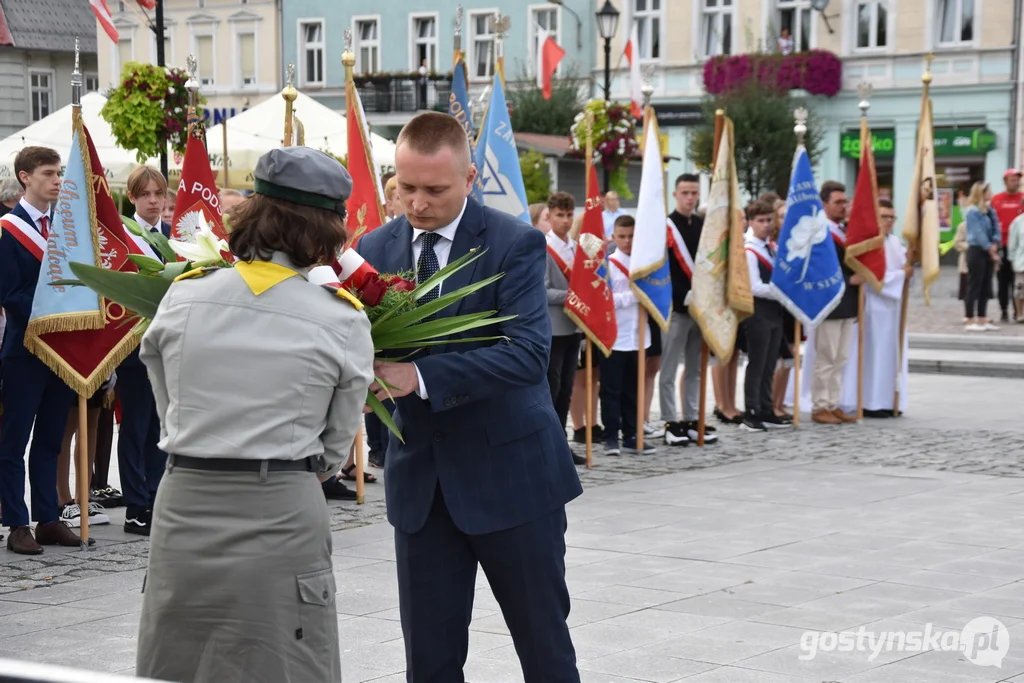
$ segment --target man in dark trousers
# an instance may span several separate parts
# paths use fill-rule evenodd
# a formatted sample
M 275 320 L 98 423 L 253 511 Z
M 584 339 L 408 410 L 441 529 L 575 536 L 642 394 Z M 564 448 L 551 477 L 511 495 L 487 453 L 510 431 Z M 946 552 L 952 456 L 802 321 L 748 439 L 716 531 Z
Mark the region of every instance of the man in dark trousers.
M 151 529 L 152 508 L 158 485 L 166 465 L 167 456 L 159 449 L 160 423 L 152 390 L 146 370 L 136 350 L 117 367 L 117 381 L 115 388 L 120 401 L 122 416 L 118 438 L 118 464 L 126 513 L 124 528 L 125 533 L 148 536 Z M 132 171 L 127 182 L 128 198 L 137 209 L 132 219 L 144 230 L 159 231 L 169 238 L 171 226 L 160 219 L 167 190 L 166 180 L 154 167 L 140 166 Z M 129 234 L 149 256 L 160 258 L 141 238 Z
M 7 323 L 0 355 L 3 359 L 2 391 L 3 427 L 0 431 L 0 504 L 3 525 L 11 528 L 6 547 L 17 554 L 37 555 L 43 552 L 43 545 L 80 546 L 80 538 L 58 518 L 60 512 L 57 491 L 57 467 L 65 425 L 74 397 L 73 392 L 55 373 L 25 347 L 24 341 L 49 233 L 53 226 L 52 203 L 58 198 L 61 188 L 61 157 L 54 149 L 31 146 L 21 149 L 14 161 L 14 172 L 26 192 L 14 208 L 0 219 L 0 305 L 5 311 Z M 32 507 L 31 516 L 36 523 L 34 538 L 30 529 L 29 511 L 25 504 L 25 452 L 31 437 L 28 463 Z
M 567 622 L 570 604 L 565 578 L 565 504 L 582 493 L 563 428 L 558 422 L 546 379 L 551 332 L 544 281 L 546 253 L 543 233 L 501 211 L 482 206 L 468 196 L 476 176 L 464 130 L 453 117 L 430 111 L 410 120 L 397 139 L 396 161 L 399 191 L 407 215 L 363 236 L 358 250 L 379 272 L 394 273 L 414 269 L 420 282 L 476 248 L 484 254 L 422 298 L 421 303 L 503 271 L 503 278 L 439 313 L 439 317 L 489 311 L 513 319 L 461 335 L 467 337 L 498 336 L 503 339 L 436 346 L 409 362 L 376 362 L 375 372 L 397 399 L 396 421 L 405 440 L 391 439 L 385 469 L 388 520 L 394 525 L 401 616 L 409 681 L 461 683 L 469 644 L 469 632 L 478 564 L 483 568 L 519 655 L 525 683 L 580 681 Z M 375 383 L 370 388 L 381 398 L 387 391 Z

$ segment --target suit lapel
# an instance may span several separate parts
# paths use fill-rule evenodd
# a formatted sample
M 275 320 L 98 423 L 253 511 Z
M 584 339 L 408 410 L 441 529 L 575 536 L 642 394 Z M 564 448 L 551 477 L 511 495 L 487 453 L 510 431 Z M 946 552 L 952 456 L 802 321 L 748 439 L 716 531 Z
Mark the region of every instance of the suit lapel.
M 415 279 L 415 265 L 412 258 L 412 227 L 404 217 L 396 221 L 391 230 L 391 238 L 386 249 L 385 258 L 386 266 L 383 272 L 387 274 L 396 274 L 412 270 Z
M 483 209 L 470 197 L 458 227 L 455 236 L 449 255 L 448 261 L 449 265 L 469 253 L 471 249 L 478 248 L 483 246 L 482 234 L 485 228 Z M 443 282 L 441 291 L 442 295 L 455 291 L 472 283 L 479 260 L 478 259 L 449 277 Z M 452 317 L 458 315 L 464 299 L 439 312 L 438 317 Z

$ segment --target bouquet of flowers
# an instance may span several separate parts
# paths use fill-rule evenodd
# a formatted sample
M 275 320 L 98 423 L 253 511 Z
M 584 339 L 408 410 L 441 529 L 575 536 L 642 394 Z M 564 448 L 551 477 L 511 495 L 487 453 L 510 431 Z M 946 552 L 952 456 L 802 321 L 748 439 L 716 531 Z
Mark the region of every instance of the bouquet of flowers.
M 418 305 L 419 300 L 453 274 L 479 258 L 485 252 L 475 250 L 450 263 L 424 282 L 418 284 L 411 280 L 412 273 L 379 274 L 354 251 L 346 250 L 332 266 L 321 266 L 310 271 L 310 281 L 321 285 L 340 298 L 355 302 L 369 317 L 375 355 L 400 360 L 432 346 L 461 342 L 498 340 L 502 337 L 450 338 L 455 335 L 507 321 L 515 316 L 496 316 L 496 310 L 432 319 L 437 313 L 501 278 L 501 273 L 444 294 L 426 304 Z M 130 255 L 129 259 L 139 267 L 139 273 L 125 273 L 74 262 L 69 265 L 77 280 L 54 281 L 52 285 L 87 286 L 103 297 L 120 304 L 135 313 L 135 332 L 141 335 L 155 315 L 161 300 L 175 281 L 201 275 L 214 269 L 234 267 L 224 256 L 229 253 L 227 243 L 216 236 L 209 225 L 202 225 L 194 235 L 194 241 L 169 240 L 161 234 L 143 230 L 131 219 L 123 218 L 126 229 L 145 240 L 166 263 L 148 256 Z M 398 438 L 403 438 L 381 400 L 368 391 L 367 404 Z M 380 386 L 388 386 L 378 378 Z
M 638 153 L 639 144 L 636 137 L 635 123 L 629 106 L 618 103 L 607 103 L 603 100 L 590 100 L 585 107 L 585 111 L 578 114 L 570 131 L 571 149 L 580 154 L 584 154 L 587 147 L 587 136 L 585 122 L 586 111 L 594 112 L 594 124 L 592 133 L 595 162 L 607 169 L 610 174 L 610 188 L 626 199 L 634 197 L 627 183 L 627 167 L 630 159 Z

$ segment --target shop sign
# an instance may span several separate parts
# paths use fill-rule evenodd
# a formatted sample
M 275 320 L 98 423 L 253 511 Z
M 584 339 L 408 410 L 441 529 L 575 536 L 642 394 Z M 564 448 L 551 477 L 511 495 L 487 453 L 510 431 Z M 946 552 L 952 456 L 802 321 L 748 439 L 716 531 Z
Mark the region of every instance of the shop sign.
M 941 128 L 934 131 L 934 152 L 936 157 L 961 156 L 969 156 L 987 153 L 996 148 L 996 134 L 986 128 Z M 895 131 L 891 129 L 872 130 L 872 142 L 876 158 L 893 158 L 895 149 Z M 859 159 L 861 142 L 859 131 L 841 132 L 841 157 Z

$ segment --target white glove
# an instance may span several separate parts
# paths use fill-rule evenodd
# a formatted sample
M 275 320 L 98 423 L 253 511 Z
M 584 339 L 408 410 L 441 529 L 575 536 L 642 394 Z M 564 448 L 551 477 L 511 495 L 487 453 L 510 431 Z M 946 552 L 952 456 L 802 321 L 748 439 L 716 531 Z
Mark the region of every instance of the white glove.
M 100 393 L 105 393 L 113 390 L 117 380 L 116 370 L 107 378 L 100 388 Z
M 687 294 L 684 300 L 684 304 L 685 306 L 689 306 L 691 302 L 693 294 L 692 288 Z

